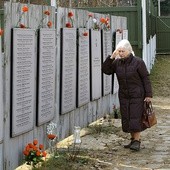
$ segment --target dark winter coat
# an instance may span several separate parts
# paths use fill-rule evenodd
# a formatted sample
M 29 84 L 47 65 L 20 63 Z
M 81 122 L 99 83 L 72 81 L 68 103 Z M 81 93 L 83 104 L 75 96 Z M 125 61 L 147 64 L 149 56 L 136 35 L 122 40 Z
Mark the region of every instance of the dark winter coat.
M 137 57 L 136 57 L 131 54 L 130 56 L 124 59 L 118 59 L 114 60 L 110 59 L 110 56 L 106 59 L 102 66 L 102 70 L 105 74 L 110 75 L 114 73 L 116 73 L 119 85 L 119 93 L 120 109 L 122 120 L 122 128 L 124 132 L 139 132 L 144 130 L 142 127 L 141 120 L 142 114 L 144 110 L 144 98 L 147 97 L 152 97 L 152 93 L 151 84 L 149 78 L 149 74 L 147 70 L 146 66 L 144 62 L 141 58 Z

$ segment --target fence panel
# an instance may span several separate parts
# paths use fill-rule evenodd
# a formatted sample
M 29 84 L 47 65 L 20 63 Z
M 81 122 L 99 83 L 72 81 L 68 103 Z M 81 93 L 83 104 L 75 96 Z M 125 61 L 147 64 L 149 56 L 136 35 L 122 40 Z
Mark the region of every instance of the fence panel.
M 170 17 L 166 17 L 160 16 L 162 17 L 157 17 L 157 25 L 156 29 L 157 27 L 156 36 L 157 34 L 156 39 L 156 52 L 159 53 L 170 53 L 170 35 L 169 37 L 170 33 Z

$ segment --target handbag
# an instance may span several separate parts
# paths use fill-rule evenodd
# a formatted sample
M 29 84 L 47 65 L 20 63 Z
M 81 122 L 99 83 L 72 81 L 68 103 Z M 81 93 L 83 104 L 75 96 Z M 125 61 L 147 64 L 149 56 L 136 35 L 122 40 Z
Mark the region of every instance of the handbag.
M 151 101 L 149 102 L 144 102 L 144 112 L 142 116 L 142 124 L 144 128 L 149 128 L 155 125 L 156 123 L 157 125 L 157 119 L 154 111 L 152 106 L 152 102 Z

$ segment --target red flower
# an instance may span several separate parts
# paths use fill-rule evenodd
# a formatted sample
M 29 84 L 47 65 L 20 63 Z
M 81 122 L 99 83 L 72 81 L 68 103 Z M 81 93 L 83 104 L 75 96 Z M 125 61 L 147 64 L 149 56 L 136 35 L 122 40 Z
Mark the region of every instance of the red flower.
M 83 35 L 84 36 L 88 36 L 88 32 L 84 32 Z
M 93 17 L 93 15 L 94 14 L 90 13 L 87 15 L 90 17 L 88 18 Z
M 57 136 L 54 134 L 49 134 L 47 135 L 48 139 L 52 140 L 56 138 Z
M 100 22 L 103 23 L 107 22 L 106 21 L 106 19 L 104 18 L 100 18 Z
M 3 31 L 4 30 L 0 29 L 0 36 L 3 35 Z
M 51 13 L 47 10 L 43 12 L 45 13 L 44 14 L 49 16 L 50 14 Z
M 29 151 L 25 150 L 24 149 L 23 153 L 26 157 L 27 156 L 29 155 Z
M 73 12 L 71 10 L 69 13 L 68 11 L 68 16 L 69 18 L 73 17 Z
M 48 21 L 47 25 L 50 29 L 52 26 L 52 21 Z
M 70 25 L 72 24 L 68 22 L 67 24 L 66 22 L 66 27 L 69 28 L 73 27 Z
M 44 150 L 42 153 L 43 157 L 46 157 L 47 154 Z
M 26 28 L 26 26 L 24 24 L 20 24 L 20 28 Z
M 36 139 L 34 139 L 33 142 L 34 145 L 37 145 L 38 144 L 38 140 Z
M 43 144 L 40 144 L 39 147 L 40 151 L 41 150 L 44 148 Z
M 22 9 L 23 12 L 27 12 L 28 11 L 28 7 L 27 6 L 23 6 Z

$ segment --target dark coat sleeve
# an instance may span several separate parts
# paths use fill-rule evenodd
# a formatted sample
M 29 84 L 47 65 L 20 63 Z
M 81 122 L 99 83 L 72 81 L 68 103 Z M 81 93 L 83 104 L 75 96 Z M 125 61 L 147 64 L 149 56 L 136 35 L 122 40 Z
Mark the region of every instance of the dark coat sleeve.
M 114 59 L 110 59 L 111 56 L 109 55 L 103 63 L 102 66 L 102 72 L 108 75 L 110 75 L 114 73 L 115 73 L 115 61 L 114 63 L 115 60 Z
M 145 97 L 152 97 L 152 90 L 151 83 L 149 77 L 149 72 L 148 72 L 145 64 L 143 60 L 141 60 L 140 67 L 139 65 L 138 72 L 142 80 L 144 86 L 145 92 Z

